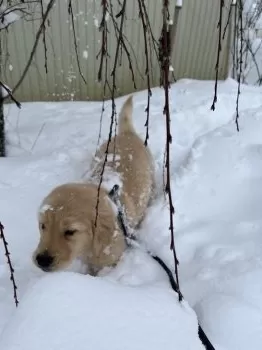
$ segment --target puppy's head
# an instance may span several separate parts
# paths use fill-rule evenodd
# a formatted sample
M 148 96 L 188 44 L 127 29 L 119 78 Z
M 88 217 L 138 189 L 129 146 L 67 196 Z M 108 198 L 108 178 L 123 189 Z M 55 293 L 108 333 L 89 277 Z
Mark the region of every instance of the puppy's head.
M 94 228 L 94 200 L 92 200 L 94 196 L 94 189 L 84 185 L 76 184 L 66 184 L 56 188 L 45 198 L 40 207 L 38 218 L 39 223 L 40 239 L 38 246 L 33 255 L 33 261 L 38 267 L 45 271 L 55 271 L 67 267 L 74 259 L 82 256 L 83 252 L 88 250 L 93 238 Z

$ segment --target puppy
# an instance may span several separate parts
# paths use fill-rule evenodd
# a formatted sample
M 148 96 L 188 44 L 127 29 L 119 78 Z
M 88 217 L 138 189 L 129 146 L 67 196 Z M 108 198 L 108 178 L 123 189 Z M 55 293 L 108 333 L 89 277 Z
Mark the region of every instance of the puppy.
M 95 275 L 103 268 L 115 266 L 126 248 L 124 236 L 118 224 L 117 215 L 117 209 L 107 194 L 116 183 L 120 186 L 120 201 L 125 211 L 129 227 L 134 230 L 143 218 L 151 198 L 154 185 L 154 165 L 151 153 L 144 145 L 142 140 L 135 131 L 132 120 L 133 104 L 131 95 L 125 102 L 120 112 L 117 136 L 113 138 L 109 144 L 106 167 L 104 164 L 108 142 L 103 143 L 96 153 L 92 163 L 90 179 L 87 183 L 69 183 L 56 187 L 43 201 L 40 208 L 38 217 L 39 221 L 40 241 L 33 255 L 33 262 L 44 271 L 55 271 L 68 267 L 75 259 L 79 259 L 88 266 L 90 274 Z M 98 198 L 98 190 L 103 168 L 104 172 Z

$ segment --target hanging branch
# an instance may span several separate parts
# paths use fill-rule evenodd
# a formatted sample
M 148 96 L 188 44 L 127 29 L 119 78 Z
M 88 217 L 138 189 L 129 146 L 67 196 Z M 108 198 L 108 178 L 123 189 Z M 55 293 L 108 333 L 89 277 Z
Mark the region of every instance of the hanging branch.
M 141 20 L 142 24 L 144 41 L 144 48 L 145 52 L 146 64 L 145 72 L 147 83 L 147 92 L 148 90 L 147 97 L 147 106 L 145 110 L 147 114 L 146 123 L 145 122 L 146 132 L 146 137 L 144 142 L 145 146 L 147 146 L 149 137 L 149 125 L 150 105 L 150 99 L 152 95 L 150 79 L 149 68 L 149 63 L 148 42 L 148 34 L 147 36 L 148 31 L 147 24 L 145 18 L 146 7 L 145 6 L 144 0 L 138 0 L 139 10 L 139 16 Z
M 144 39 L 145 50 L 146 62 L 146 72 L 145 72 L 147 79 L 147 91 L 148 89 L 147 106 L 145 112 L 147 113 L 147 117 L 145 125 L 146 127 L 146 132 L 145 145 L 147 146 L 148 141 L 149 137 L 149 127 L 150 105 L 150 99 L 152 95 L 149 70 L 153 71 L 153 66 L 152 61 L 153 53 L 153 49 L 157 58 L 159 54 L 159 44 L 155 38 L 153 32 L 148 13 L 144 0 L 138 0 L 139 6 L 139 13 L 142 23 Z M 160 60 L 157 60 L 160 70 L 161 68 Z M 150 49 L 150 55 L 148 48 L 148 44 Z M 150 65 L 149 62 L 149 57 L 150 59 Z
M 262 74 L 261 74 L 257 60 L 256 55 L 257 49 L 255 53 L 254 51 L 253 53 L 253 51 L 250 43 L 246 43 L 247 45 L 247 49 L 250 53 L 252 57 L 252 59 L 256 68 L 258 79 L 255 83 L 261 85 Z M 262 46 L 262 42 L 261 42 L 258 49 L 260 49 Z
M 100 83 L 103 79 L 103 98 L 101 115 L 100 120 L 100 127 L 98 139 L 98 145 L 101 137 L 101 132 L 102 122 L 104 110 L 104 105 L 106 93 L 107 88 L 112 96 L 112 88 L 109 82 L 108 77 L 108 61 L 109 57 L 108 48 L 108 33 L 109 33 L 107 21 L 107 16 L 109 16 L 112 22 L 117 40 L 120 44 L 118 56 L 118 61 L 121 61 L 119 58 L 120 55 L 122 59 L 122 48 L 126 54 L 129 63 L 129 67 L 134 87 L 136 90 L 135 76 L 131 56 L 127 44 L 128 44 L 133 53 L 135 58 L 135 55 L 132 47 L 127 37 L 124 34 L 122 29 L 121 33 L 116 19 L 121 16 L 121 11 L 116 15 L 114 15 L 112 1 L 105 0 L 101 0 L 102 12 L 102 18 L 100 23 L 99 30 L 102 34 L 101 47 L 96 57 L 96 59 L 100 58 L 98 73 L 98 80 Z M 116 133 L 116 129 L 117 123 L 115 119 L 115 135 Z M 105 70 L 104 77 L 103 76 L 103 70 Z M 116 113 L 113 115 L 116 116 Z
M 144 14 L 147 28 L 148 32 L 148 36 L 149 42 L 150 47 L 152 47 L 155 53 L 156 57 L 158 57 L 159 49 L 159 44 L 155 37 L 154 36 L 152 28 L 147 10 L 146 9 L 144 1 L 142 3 L 144 10 Z M 158 59 L 159 69 L 161 69 L 161 65 L 159 61 Z M 152 52 L 150 56 L 152 59 Z M 152 66 L 151 68 L 153 68 Z
M 19 303 L 17 295 L 17 287 L 14 276 L 14 270 L 10 256 L 10 253 L 8 249 L 8 243 L 5 237 L 4 232 L 4 227 L 0 221 L 0 239 L 2 239 L 4 247 L 5 253 L 6 259 L 7 257 L 7 263 L 9 267 L 10 273 L 10 279 L 12 283 L 13 287 L 15 305 L 17 307 Z
M 107 47 L 108 43 L 108 36 L 107 38 L 108 30 L 106 16 L 108 12 L 108 2 L 107 0 L 103 0 L 101 1 L 102 11 L 102 18 L 100 23 L 99 30 L 102 34 L 101 48 L 99 52 L 96 57 L 96 59 L 98 59 L 100 55 L 100 61 L 98 73 L 98 81 L 101 82 L 102 78 L 102 73 L 104 65 L 104 61 L 108 55 Z
M 116 16 L 116 18 L 121 17 L 120 27 L 118 31 L 119 34 L 117 38 L 117 44 L 115 53 L 113 69 L 111 73 L 112 78 L 111 99 L 112 110 L 111 115 L 111 119 L 108 138 L 107 144 L 105 152 L 105 157 L 100 175 L 100 179 L 98 187 L 98 193 L 97 198 L 96 209 L 95 228 L 97 224 L 97 223 L 99 204 L 99 199 L 100 191 L 103 180 L 103 176 L 108 157 L 109 150 L 109 146 L 112 138 L 114 121 L 116 113 L 115 97 L 116 87 L 116 76 L 117 64 L 119 57 L 120 48 L 123 41 L 123 29 L 126 7 L 126 1 L 128 0 L 124 0 L 123 3 L 121 10 Z
M 165 191 L 167 194 L 169 201 L 170 223 L 169 229 L 171 234 L 171 239 L 170 248 L 173 253 L 175 267 L 175 271 L 179 300 L 180 302 L 182 299 L 182 295 L 180 291 L 179 281 L 178 274 L 178 266 L 179 262 L 177 258 L 174 239 L 174 226 L 173 217 L 175 212 L 172 197 L 171 183 L 170 164 L 170 145 L 172 142 L 172 138 L 170 125 L 171 121 L 170 119 L 169 96 L 169 86 L 170 88 L 169 79 L 170 55 L 171 52 L 170 45 L 169 18 L 169 9 L 168 11 L 169 1 L 167 0 L 163 0 L 163 24 L 160 42 L 161 43 L 159 56 L 161 60 L 162 78 L 165 96 L 165 102 L 164 106 L 163 113 L 166 117 L 166 161 L 165 165 L 166 171 L 166 182 Z
M 233 60 L 234 64 L 233 69 L 233 76 L 238 82 L 239 74 L 241 75 L 240 79 L 241 83 L 248 84 L 257 85 L 261 85 L 261 79 L 262 75 L 260 71 L 259 62 L 259 57 L 261 53 L 261 41 L 258 46 L 258 40 L 253 41 L 249 34 L 252 33 L 252 36 L 257 34 L 257 30 L 259 27 L 259 20 L 262 14 L 262 1 L 258 2 L 256 7 L 254 7 L 252 2 L 250 2 L 250 6 L 247 7 L 248 3 L 242 1 L 241 4 L 238 0 L 235 7 L 235 24 L 234 28 L 235 34 L 234 39 L 234 43 Z M 253 73 L 250 77 L 249 73 L 253 68 L 256 72 L 257 80 L 255 81 Z M 242 58 L 241 67 L 240 66 L 240 50 L 242 50 Z M 251 80 L 247 82 L 247 78 L 251 78 Z M 242 22 L 242 28 L 239 27 L 241 26 L 240 22 Z M 240 74 L 240 68 L 241 68 L 242 74 Z M 257 54 L 259 50 L 259 56 Z
M 11 4 L 11 2 L 8 2 L 4 4 L 2 0 L 0 3 L 0 21 L 1 27 L 0 25 L 0 30 L 4 30 L 8 31 L 9 26 L 14 22 L 21 18 L 20 16 L 19 16 L 15 13 L 16 11 L 21 13 L 22 14 L 28 14 L 26 10 L 26 8 L 27 7 L 21 6 L 25 4 L 21 1 L 21 3 L 16 2 L 15 4 Z M 8 16 L 13 13 L 13 16 Z
M 222 20 L 223 14 L 224 0 L 220 0 L 220 6 L 219 19 L 218 26 L 217 26 L 219 34 L 218 35 L 218 41 L 217 56 L 216 67 L 215 65 L 216 74 L 215 81 L 214 96 L 212 104 L 211 109 L 213 112 L 215 109 L 215 105 L 217 101 L 217 91 L 218 79 L 219 67 L 221 50 L 221 46 L 222 30 Z
M 15 86 L 12 91 L 14 93 L 19 87 L 22 83 L 30 67 L 36 51 L 41 35 L 43 32 L 45 27 L 45 23 L 47 20 L 49 14 L 55 3 L 55 0 L 50 0 L 48 4 L 45 12 L 42 18 L 40 26 L 36 35 L 34 44 L 30 54 L 29 59 L 19 80 Z
M 47 52 L 46 35 L 46 27 L 44 23 L 43 32 L 43 40 L 44 50 L 45 64 L 45 68 L 46 74 L 48 73 L 47 58 Z M 43 0 L 40 0 L 41 8 L 41 12 L 42 20 L 43 22 L 44 12 Z
M 223 32 L 222 40 L 226 39 L 225 38 L 226 33 L 229 26 L 232 12 L 232 10 L 234 6 L 234 0 L 231 0 L 231 4 L 228 12 L 228 16 L 227 19 Z
M 234 14 L 234 22 L 233 43 L 233 77 L 234 79 L 236 75 L 235 72 L 235 68 L 237 71 L 237 65 L 238 63 L 236 59 L 236 53 L 238 50 L 238 25 L 237 16 L 237 12 L 235 9 Z
M 109 56 L 108 49 L 108 29 L 106 17 L 108 13 L 108 2 L 107 0 L 103 0 L 101 1 L 102 11 L 102 18 L 100 23 L 99 30 L 102 34 L 101 48 L 99 52 L 96 57 L 96 59 L 98 59 L 100 55 L 100 61 L 98 73 L 98 81 L 100 82 L 102 81 L 102 77 L 103 69 L 104 67 L 104 76 L 103 91 L 102 106 L 100 118 L 99 129 L 99 133 L 98 137 L 97 146 L 98 147 L 101 138 L 102 126 L 103 116 L 105 108 L 105 102 L 106 90 L 107 88 L 111 91 L 110 85 L 108 79 L 108 60 Z
M 239 133 L 239 121 L 238 123 L 239 115 L 239 101 L 241 90 L 241 80 L 242 74 L 243 54 L 243 5 L 242 0 L 239 0 L 238 3 L 238 9 L 239 13 L 238 16 L 238 20 L 240 24 L 240 53 L 238 53 L 239 55 L 239 69 L 237 77 L 238 85 L 237 95 L 236 104 L 236 114 L 235 121 L 237 130 Z
M 76 33 L 75 29 L 74 16 L 72 4 L 72 0 L 69 0 L 68 5 L 68 13 L 71 19 L 73 34 L 74 42 L 74 46 L 76 57 L 78 69 L 80 75 L 85 84 L 87 84 L 87 82 L 82 72 L 79 58 L 77 42 Z
M 126 54 L 129 65 L 129 71 L 130 69 L 134 89 L 137 89 L 135 79 L 135 75 L 132 62 L 131 55 L 128 49 L 126 42 L 128 43 L 128 41 L 126 37 L 123 32 L 123 27 L 121 31 L 121 23 L 119 28 L 116 18 L 122 17 L 123 18 L 123 22 L 124 24 L 124 19 L 122 16 L 122 8 L 118 14 L 114 15 L 113 8 L 112 0 L 110 0 L 109 3 L 109 14 L 112 21 L 115 33 L 116 39 L 117 37 L 117 42 L 119 42 L 119 51 L 118 55 L 122 58 L 122 50 L 124 50 L 125 54 Z M 124 4 L 122 7 L 123 8 Z M 120 61 L 121 63 L 121 58 Z

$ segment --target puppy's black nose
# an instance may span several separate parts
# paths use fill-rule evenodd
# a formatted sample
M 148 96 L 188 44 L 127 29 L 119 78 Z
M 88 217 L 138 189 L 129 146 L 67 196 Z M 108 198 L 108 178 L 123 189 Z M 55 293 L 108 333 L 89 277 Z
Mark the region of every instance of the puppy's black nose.
M 40 267 L 44 269 L 45 269 L 49 268 L 52 264 L 54 259 L 51 255 L 48 254 L 48 252 L 44 252 L 46 253 L 38 254 L 36 257 L 36 261 L 39 266 Z

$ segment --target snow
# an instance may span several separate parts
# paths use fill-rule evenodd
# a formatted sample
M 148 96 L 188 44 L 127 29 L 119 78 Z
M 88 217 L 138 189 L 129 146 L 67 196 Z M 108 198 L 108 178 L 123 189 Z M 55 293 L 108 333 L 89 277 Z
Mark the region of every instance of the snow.
M 88 52 L 89 51 L 85 50 L 83 52 L 83 57 L 84 59 L 88 59 Z
M 129 350 L 138 349 L 156 349 L 163 348 L 172 350 L 174 339 L 179 349 L 188 349 L 205 350 L 197 338 L 196 319 L 191 310 L 185 303 L 180 307 L 176 298 L 168 289 L 152 286 L 146 286 L 141 289 L 118 285 L 109 281 L 71 273 L 61 273 L 48 276 L 34 285 L 23 300 L 16 314 L 2 335 L 0 342 L 1 349 L 11 350 L 32 350 L 38 348 L 54 350 L 59 349 L 98 349 L 105 350 L 109 348 L 117 350 L 124 349 Z M 181 321 L 184 326 L 180 327 Z M 188 333 L 193 335 L 188 337 Z
M 49 210 L 52 210 L 50 211 L 54 210 L 53 207 L 48 204 L 45 204 L 41 206 L 39 212 L 40 213 L 44 213 Z
M 218 101 L 214 112 L 210 111 L 215 83 L 183 79 L 172 85 L 170 109 L 172 116 L 172 185 L 175 208 L 175 237 L 178 256 L 181 289 L 187 303 L 178 304 L 177 297 L 171 289 L 165 273 L 147 254 L 138 248 L 127 251 L 115 269 L 106 269 L 96 278 L 77 274 L 82 268 L 77 261 L 66 272 L 46 274 L 32 264 L 31 256 L 38 242 L 37 212 L 42 199 L 54 186 L 67 182 L 85 180 L 96 148 L 101 108 L 101 102 L 76 102 L 24 103 L 20 111 L 12 104 L 6 106 L 8 157 L 0 159 L 0 219 L 4 226 L 18 285 L 19 307 L 15 309 L 9 274 L 2 248 L 0 245 L 0 349 L 61 349 L 66 350 L 87 348 L 108 349 L 156 349 L 163 348 L 202 349 L 197 337 L 196 317 L 217 350 L 261 349 L 262 343 L 262 219 L 261 214 L 262 182 L 262 91 L 261 87 L 243 86 L 240 98 L 240 132 L 237 133 L 234 121 L 237 83 L 230 79 L 218 84 Z M 155 158 L 157 187 L 156 195 L 138 232 L 145 246 L 164 259 L 169 266 L 174 266 L 170 249 L 168 205 L 163 196 L 163 158 L 165 143 L 165 125 L 163 115 L 163 90 L 155 87 L 151 100 L 151 116 L 149 145 Z M 145 139 L 145 111 L 147 91 L 134 94 L 134 122 L 139 134 Z M 111 105 L 109 100 L 106 104 L 101 143 L 106 139 L 110 122 Z M 118 112 L 126 97 L 121 97 L 116 102 Z
M 15 12 L 10 10 L 10 8 L 6 8 L 6 6 L 1 6 L 0 9 L 1 20 L 0 23 L 0 30 L 5 28 L 14 22 L 20 19 L 20 16 Z M 19 6 L 18 7 L 19 9 Z
M 94 22 L 95 27 L 99 28 L 99 20 L 95 17 L 97 16 L 93 16 Z

